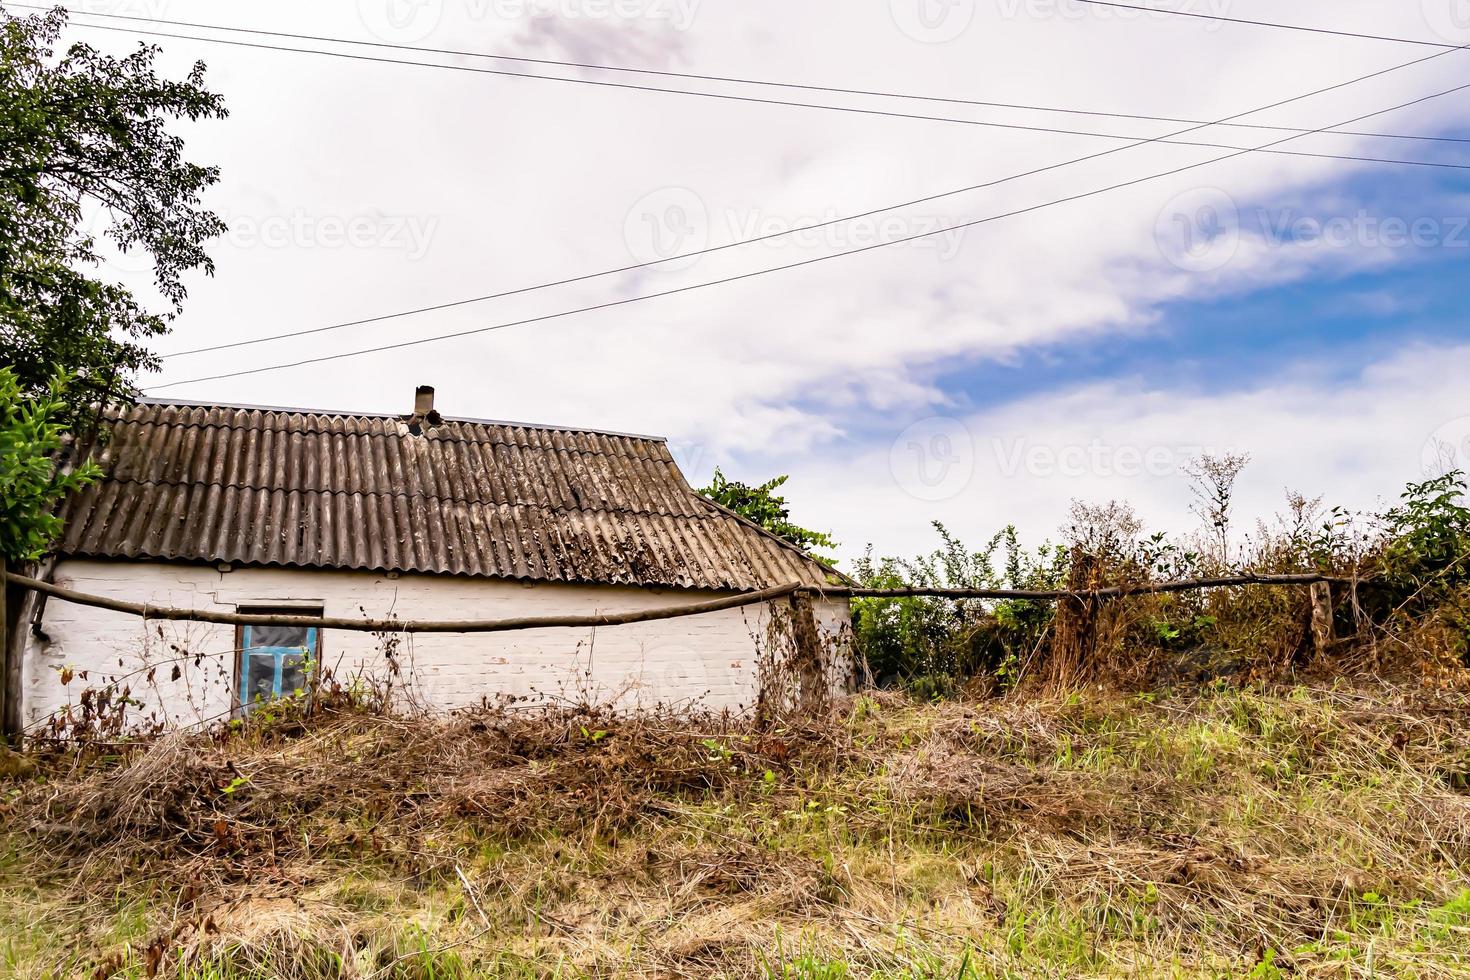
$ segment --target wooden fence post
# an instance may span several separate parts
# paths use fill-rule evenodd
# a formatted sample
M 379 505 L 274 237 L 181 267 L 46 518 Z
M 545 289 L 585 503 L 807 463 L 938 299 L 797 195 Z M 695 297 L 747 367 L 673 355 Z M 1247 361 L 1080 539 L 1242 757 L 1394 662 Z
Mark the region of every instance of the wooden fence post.
M 792 595 L 790 601 L 799 705 L 801 710 L 812 715 L 820 714 L 826 710 L 828 698 L 828 680 L 820 633 L 817 627 L 814 607 L 810 597 L 802 592 Z
M 1311 616 L 1311 628 L 1316 655 L 1321 659 L 1326 656 L 1335 637 L 1332 596 L 1330 582 L 1315 582 L 1310 586 Z
M 1064 689 L 1085 681 L 1091 670 L 1097 643 L 1097 625 L 1100 600 L 1097 596 L 1073 596 L 1059 599 L 1054 619 L 1052 648 L 1046 677 L 1053 685 Z M 1075 550 L 1067 583 L 1067 592 L 1086 592 L 1095 590 L 1098 561 L 1096 556 Z

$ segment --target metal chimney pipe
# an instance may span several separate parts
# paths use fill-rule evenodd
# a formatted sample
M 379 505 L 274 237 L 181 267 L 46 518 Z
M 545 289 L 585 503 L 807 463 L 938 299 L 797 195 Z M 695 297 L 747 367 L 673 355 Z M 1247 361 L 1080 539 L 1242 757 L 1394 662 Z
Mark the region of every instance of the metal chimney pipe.
M 422 385 L 417 387 L 415 394 L 414 415 L 421 418 L 426 417 L 434 411 L 435 391 L 434 386 Z

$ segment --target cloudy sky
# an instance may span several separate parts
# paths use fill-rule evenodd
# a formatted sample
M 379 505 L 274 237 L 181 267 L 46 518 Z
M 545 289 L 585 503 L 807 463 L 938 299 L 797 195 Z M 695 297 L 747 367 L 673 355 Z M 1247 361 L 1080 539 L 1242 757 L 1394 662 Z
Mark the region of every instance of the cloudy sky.
M 338 324 L 540 285 L 823 223 L 826 227 L 623 274 L 248 347 L 166 358 L 154 397 L 374 411 L 407 411 L 415 384 L 435 384 L 444 414 L 665 434 L 696 484 L 715 468 L 751 481 L 787 472 L 798 521 L 834 531 L 847 554 L 925 550 L 936 518 L 971 540 L 1013 521 L 1038 538 L 1056 529 L 1072 499 L 1129 499 L 1156 529 L 1189 525 L 1183 463 L 1200 451 L 1252 453 L 1239 493 L 1242 519 L 1273 512 L 1288 487 L 1357 508 L 1391 497 L 1446 445 L 1470 453 L 1470 320 L 1470 171 L 1250 153 L 1196 168 L 1230 150 L 1034 131 L 1053 127 L 1142 140 L 1181 132 L 1188 124 L 969 104 L 983 102 L 1210 121 L 1296 99 L 1237 121 L 1315 131 L 1470 83 L 1470 52 L 1135 12 L 1058 0 L 351 0 L 219 4 L 202 0 L 89 0 L 71 5 L 79 23 L 91 12 L 475 52 L 936 97 L 918 100 L 554 68 L 478 58 L 157 26 L 157 30 L 356 55 L 353 59 L 155 37 L 173 74 L 202 58 L 232 115 L 186 130 L 191 157 L 224 170 L 210 204 L 231 223 L 212 280 L 197 276 L 165 353 Z M 1470 43 L 1470 0 L 1169 0 L 1175 9 L 1441 42 Z M 1470 142 L 1310 133 L 1276 148 L 1297 153 L 1470 164 Z M 755 277 L 443 341 L 233 377 L 198 379 L 557 314 L 783 266 L 975 221 L 970 227 Z M 1470 88 L 1342 127 L 1361 133 L 1470 139 Z M 846 112 L 384 63 L 363 56 L 877 110 Z M 1210 126 L 1178 139 L 1253 148 L 1292 136 L 1292 130 Z M 127 34 L 78 29 L 68 35 L 119 52 L 140 42 Z M 126 255 L 109 264 L 119 278 L 144 287 L 147 273 Z M 833 219 L 976 187 L 849 223 Z

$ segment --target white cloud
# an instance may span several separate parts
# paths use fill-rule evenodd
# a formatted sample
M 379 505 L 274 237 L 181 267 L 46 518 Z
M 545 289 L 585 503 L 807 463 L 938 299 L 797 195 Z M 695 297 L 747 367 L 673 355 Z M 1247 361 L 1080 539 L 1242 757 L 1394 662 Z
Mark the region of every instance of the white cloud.
M 1253 458 L 1237 486 L 1237 526 L 1244 530 L 1281 509 L 1288 488 L 1355 509 L 1375 508 L 1437 467 L 1441 448 L 1458 452 L 1457 462 L 1470 468 L 1470 408 L 1465 404 L 1463 379 L 1470 370 L 1470 345 L 1413 348 L 1345 372 L 1332 359 L 1294 364 L 1241 390 L 1206 394 L 1141 379 L 1115 379 L 1027 397 L 996 409 L 927 421 L 895 438 L 852 448 L 843 462 L 783 460 L 802 474 L 789 487 L 797 518 L 830 524 L 850 556 L 871 541 L 883 552 L 905 554 L 932 547 L 928 521 L 940 519 L 967 540 L 977 541 L 1009 523 L 1017 524 L 1032 542 L 1056 533 L 1072 500 L 1129 500 L 1153 529 L 1177 531 L 1192 527 L 1188 481 L 1181 466 L 1202 452 L 1248 452 Z

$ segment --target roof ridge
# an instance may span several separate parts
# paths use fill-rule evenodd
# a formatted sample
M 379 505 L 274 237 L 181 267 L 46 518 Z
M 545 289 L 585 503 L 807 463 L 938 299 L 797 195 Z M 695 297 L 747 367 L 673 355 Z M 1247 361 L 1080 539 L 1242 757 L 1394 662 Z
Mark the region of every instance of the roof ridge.
M 214 409 L 233 411 L 253 411 L 292 415 L 403 420 L 410 418 L 412 413 L 375 412 L 233 403 L 203 402 L 163 399 L 139 396 L 131 406 L 125 406 L 122 411 L 138 406 Z M 440 417 L 444 423 L 459 423 L 610 436 L 662 443 L 668 443 L 667 436 L 567 425 L 478 418 L 445 416 L 441 412 Z
M 541 452 L 560 453 L 602 458 L 644 460 L 661 466 L 676 461 L 653 454 L 643 456 L 630 452 L 613 452 L 576 446 L 526 445 L 512 441 L 494 441 L 465 438 L 455 439 L 437 436 L 430 430 L 414 438 L 436 439 L 441 442 L 458 442 L 479 445 L 509 446 Z M 600 430 L 533 426 L 517 423 L 505 423 L 445 418 L 442 422 L 526 429 L 539 432 L 550 432 L 618 438 L 666 445 L 668 441 L 660 437 L 643 436 Z M 154 419 L 118 419 L 112 424 L 153 425 L 171 428 L 245 432 L 261 430 L 250 426 L 211 421 L 166 422 Z M 402 421 L 405 416 L 351 415 L 327 415 L 328 418 L 353 419 L 360 418 Z M 290 430 L 282 428 L 267 430 L 290 435 Z M 275 409 L 248 409 L 252 411 L 280 412 Z M 366 433 L 352 433 L 352 435 L 370 435 Z

